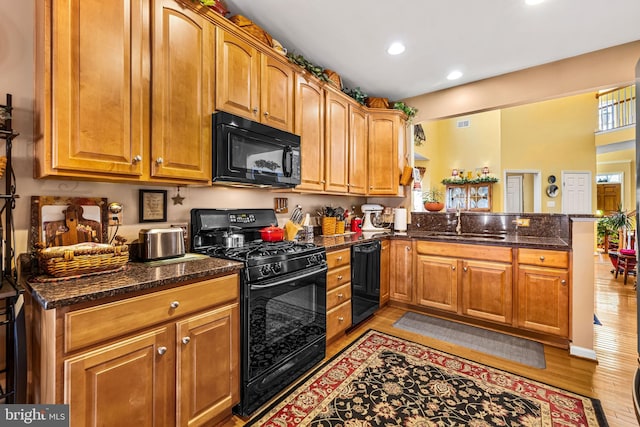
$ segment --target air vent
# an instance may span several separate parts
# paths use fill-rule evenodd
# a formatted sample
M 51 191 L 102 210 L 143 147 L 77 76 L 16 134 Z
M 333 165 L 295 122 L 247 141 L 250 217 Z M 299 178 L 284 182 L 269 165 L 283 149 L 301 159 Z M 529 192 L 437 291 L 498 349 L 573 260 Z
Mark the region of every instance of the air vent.
M 465 128 L 470 127 L 470 120 L 468 119 L 464 119 L 466 120 L 458 120 L 457 123 L 457 128 Z

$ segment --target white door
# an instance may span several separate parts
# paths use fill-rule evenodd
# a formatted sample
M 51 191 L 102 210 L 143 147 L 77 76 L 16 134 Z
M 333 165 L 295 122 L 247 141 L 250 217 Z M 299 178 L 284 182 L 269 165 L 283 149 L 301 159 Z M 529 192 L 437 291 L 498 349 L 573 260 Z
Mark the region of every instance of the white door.
M 511 175 L 507 177 L 506 213 L 523 213 L 523 177 L 520 175 Z
M 562 185 L 563 189 L 562 194 L 562 212 L 565 214 L 593 214 L 592 199 L 591 172 L 562 172 Z

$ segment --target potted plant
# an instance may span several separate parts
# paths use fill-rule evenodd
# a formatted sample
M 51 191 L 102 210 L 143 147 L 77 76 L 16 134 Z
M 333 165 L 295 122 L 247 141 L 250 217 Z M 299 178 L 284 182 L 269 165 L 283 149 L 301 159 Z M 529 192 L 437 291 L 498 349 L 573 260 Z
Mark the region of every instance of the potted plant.
M 444 203 L 442 202 L 443 198 L 443 192 L 437 189 L 431 189 L 423 193 L 423 200 L 426 211 L 435 212 L 441 211 L 444 207 Z
M 616 211 L 611 214 L 601 218 L 597 224 L 597 234 L 599 239 L 601 239 L 604 252 L 607 253 L 609 249 L 618 249 L 614 247 L 610 248 L 610 243 L 614 243 L 619 242 L 619 239 L 621 232 L 631 229 L 631 217 L 623 210 L 621 205 L 619 205 Z

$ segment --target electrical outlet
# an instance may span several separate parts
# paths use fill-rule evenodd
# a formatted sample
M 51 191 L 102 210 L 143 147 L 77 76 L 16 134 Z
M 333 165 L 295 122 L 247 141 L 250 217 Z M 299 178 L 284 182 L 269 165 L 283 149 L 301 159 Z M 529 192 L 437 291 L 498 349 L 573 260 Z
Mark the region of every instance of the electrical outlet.
M 109 226 L 123 225 L 123 212 L 121 209 L 120 212 L 116 213 L 108 212 L 108 226 Z

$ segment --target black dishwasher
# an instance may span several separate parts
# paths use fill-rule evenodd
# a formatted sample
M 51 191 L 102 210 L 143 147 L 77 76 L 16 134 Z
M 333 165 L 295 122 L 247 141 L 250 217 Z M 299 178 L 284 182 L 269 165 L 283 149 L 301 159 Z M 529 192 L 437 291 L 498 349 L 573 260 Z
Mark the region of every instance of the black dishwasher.
M 351 279 L 352 289 L 351 304 L 352 302 L 352 326 L 357 325 L 371 315 L 379 308 L 380 292 L 380 255 L 381 245 L 378 240 L 354 245 L 351 250 L 351 267 L 352 275 Z

